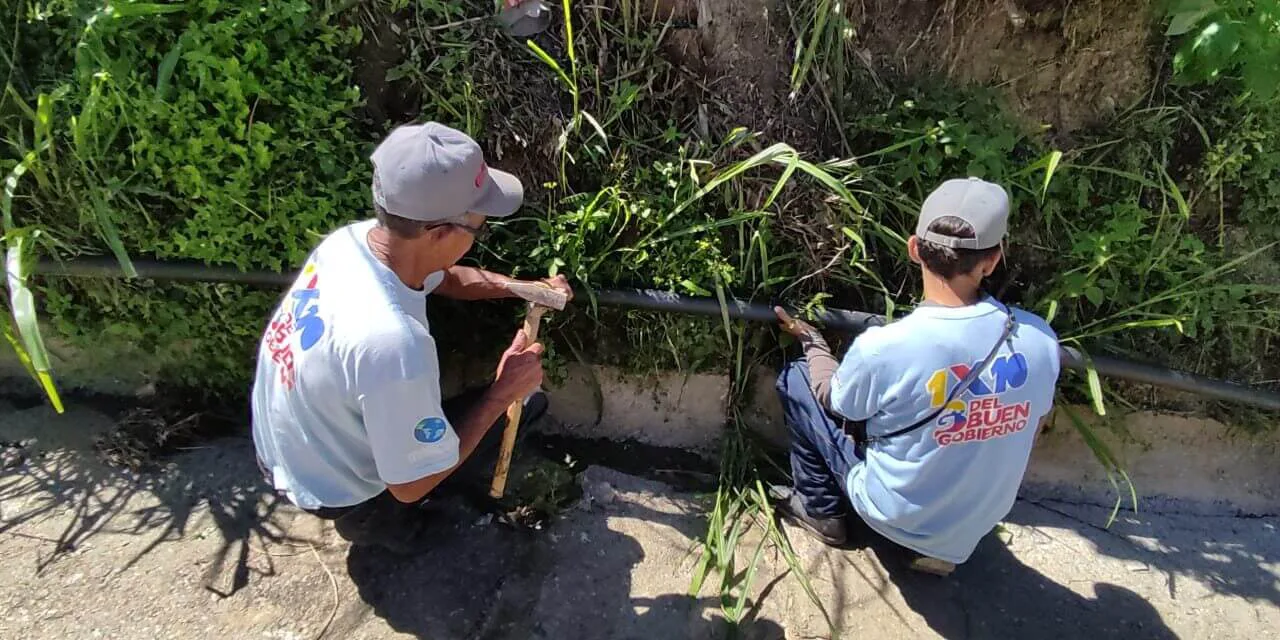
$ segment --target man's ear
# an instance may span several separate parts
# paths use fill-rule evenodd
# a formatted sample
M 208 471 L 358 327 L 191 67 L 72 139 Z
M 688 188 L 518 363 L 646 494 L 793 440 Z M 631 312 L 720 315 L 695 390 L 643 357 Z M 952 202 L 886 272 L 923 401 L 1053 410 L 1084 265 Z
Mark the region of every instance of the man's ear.
M 988 277 L 996 270 L 1003 258 L 1004 254 L 1004 249 L 1002 244 L 1000 250 L 996 252 L 984 262 L 982 269 L 983 278 Z
M 919 255 L 919 241 L 917 235 L 911 235 L 907 241 L 907 245 L 909 257 L 912 262 L 918 264 L 923 264 Z
M 421 238 L 434 243 L 441 241 L 455 230 L 449 225 L 439 225 L 426 229 Z

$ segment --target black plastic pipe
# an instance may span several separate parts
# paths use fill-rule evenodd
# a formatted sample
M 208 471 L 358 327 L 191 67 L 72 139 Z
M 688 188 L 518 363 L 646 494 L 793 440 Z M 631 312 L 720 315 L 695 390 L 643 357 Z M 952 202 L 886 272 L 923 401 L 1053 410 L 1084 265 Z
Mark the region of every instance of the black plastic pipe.
M 1093 366 L 1101 376 L 1160 386 L 1216 399 L 1280 411 L 1280 393 L 1197 375 L 1164 367 L 1105 356 L 1091 356 Z M 208 266 L 197 262 L 171 261 L 135 261 L 134 266 L 140 279 L 197 282 L 219 282 L 271 287 L 285 287 L 293 282 L 295 275 L 261 271 L 243 272 L 233 268 Z M 656 311 L 714 316 L 722 316 L 722 307 L 717 299 L 641 289 L 597 290 L 593 295 L 598 304 Z M 35 272 L 47 275 L 75 277 L 126 277 L 119 264 L 109 258 L 84 258 L 63 262 L 40 260 Z M 886 322 L 883 316 L 863 312 L 828 309 L 817 314 L 816 319 L 828 328 L 856 333 Z M 772 323 L 778 321 L 770 305 L 731 299 L 725 305 L 730 318 L 755 322 Z M 1064 368 L 1085 371 L 1090 358 L 1077 349 L 1063 346 L 1060 351 Z
M 653 290 L 637 289 L 597 290 L 594 295 L 598 303 L 607 306 L 617 306 L 676 313 L 721 316 L 722 310 L 719 300 L 715 298 L 690 296 Z M 859 333 L 872 326 L 884 325 L 885 321 L 882 315 L 837 309 L 828 309 L 815 314 L 815 319 L 828 328 Z M 752 303 L 734 299 L 726 299 L 726 307 L 730 318 L 755 322 L 777 323 L 778 319 L 772 306 L 759 303 Z
M 132 261 L 138 277 L 143 279 L 171 281 L 229 283 L 268 287 L 276 286 L 288 287 L 297 275 L 262 271 L 241 271 L 232 267 L 209 266 L 195 261 Z M 116 260 L 108 258 L 83 258 L 60 262 L 45 258 L 37 263 L 35 272 L 44 275 L 79 277 L 125 278 L 126 274 Z

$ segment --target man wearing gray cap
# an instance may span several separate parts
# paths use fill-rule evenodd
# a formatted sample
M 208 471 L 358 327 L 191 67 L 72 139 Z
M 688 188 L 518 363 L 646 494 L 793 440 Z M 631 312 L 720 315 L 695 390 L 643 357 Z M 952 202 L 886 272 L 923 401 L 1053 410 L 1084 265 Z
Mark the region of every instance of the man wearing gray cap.
M 870 529 L 913 552 L 912 568 L 945 576 L 970 557 L 978 542 L 1013 506 L 1037 431 L 1051 411 L 1059 365 L 1057 337 L 1046 321 L 1026 311 L 1010 309 L 982 291 L 981 283 L 1001 262 L 1010 206 L 1008 193 L 1000 186 L 974 178 L 946 181 L 925 199 L 915 235 L 908 239 L 908 255 L 923 271 L 923 300 L 912 313 L 885 326 L 871 328 L 857 338 L 839 363 L 815 328 L 776 309 L 785 330 L 798 338 L 806 356 L 785 366 L 777 384 L 791 436 L 792 493 L 781 509 L 793 521 L 832 546 L 843 546 L 847 536 L 845 516 L 851 509 Z
M 429 294 L 464 300 L 510 297 L 508 277 L 456 264 L 485 232 L 486 219 L 510 216 L 522 204 L 523 188 L 516 176 L 489 168 L 477 143 L 463 133 L 434 122 L 398 127 L 372 152 L 374 217 L 331 232 L 310 254 L 299 275 L 273 315 L 261 341 L 252 396 L 253 436 L 259 464 L 269 483 L 297 506 L 334 523 L 339 533 L 356 544 L 375 544 L 406 553 L 426 545 L 424 499 L 473 454 L 487 434 L 495 443 L 506 408 L 523 398 L 530 421 L 545 411 L 546 399 L 540 392 L 542 347 L 519 332 L 496 365 L 494 382 L 487 388 L 450 401 L 442 398 L 437 351 L 425 313 Z M 571 294 L 563 276 L 546 282 Z

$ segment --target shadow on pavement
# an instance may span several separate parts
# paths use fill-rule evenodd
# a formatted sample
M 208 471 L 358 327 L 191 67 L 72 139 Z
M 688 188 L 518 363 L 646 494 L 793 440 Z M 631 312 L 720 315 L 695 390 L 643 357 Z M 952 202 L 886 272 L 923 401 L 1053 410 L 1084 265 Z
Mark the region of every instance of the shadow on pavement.
M 786 637 L 782 626 L 771 620 L 755 619 L 735 629 L 711 613 L 718 611 L 719 599 L 687 596 L 681 589 L 690 578 L 672 573 L 676 565 L 665 554 L 684 554 L 688 524 L 699 519 L 697 515 L 674 515 L 630 503 L 608 512 L 576 512 L 542 532 L 520 531 L 497 525 L 474 525 L 478 512 L 451 517 L 453 524 L 442 525 L 438 548 L 408 560 L 371 548 L 352 547 L 348 556 L 348 571 L 363 601 L 395 630 L 422 638 L 502 640 L 553 638 L 640 640 L 657 638 L 781 640 Z M 351 611 L 333 627 L 340 634 L 353 630 L 363 615 Z M 643 531 L 644 544 L 635 536 L 618 530 L 614 515 L 628 520 L 626 527 Z M 638 570 L 647 553 L 664 555 L 660 564 Z
M 874 552 L 909 606 L 923 617 L 934 631 L 947 639 L 996 638 L 1064 638 L 1096 640 L 1112 638 L 1129 640 L 1139 638 L 1168 639 L 1177 638 L 1154 607 L 1134 591 L 1108 583 L 1093 583 L 1093 598 L 1083 596 L 1021 562 L 997 536 L 989 535 L 982 540 L 970 560 L 946 578 L 918 573 L 908 567 L 909 553 L 863 527 L 858 527 L 858 542 Z
M 203 581 L 207 590 L 226 598 L 245 586 L 250 576 L 251 542 L 261 547 L 289 539 L 270 525 L 273 515 L 286 504 L 269 491 L 255 467 L 251 440 L 244 438 L 222 438 L 169 458 L 155 471 L 138 472 L 105 464 L 93 447 L 94 437 L 113 428 L 111 418 L 92 410 L 72 409 L 62 416 L 40 407 L 0 415 L 0 441 L 29 441 L 22 463 L 0 473 L 0 533 L 45 542 L 50 548 L 36 559 L 36 572 L 40 572 L 100 534 L 133 535 L 147 540 L 118 573 L 124 573 L 163 544 L 181 539 L 206 511 L 221 537 L 221 545 L 210 560 Z M 52 534 L 45 522 L 66 520 Z
M 1110 528 L 1103 527 L 1110 513 L 1110 508 L 1049 500 L 1021 501 L 1010 517 L 1011 521 L 1029 527 L 1048 526 L 1072 528 L 1093 542 L 1095 553 L 1145 564 L 1165 574 L 1170 597 L 1177 597 L 1185 579 L 1193 580 L 1215 593 L 1243 598 L 1250 601 L 1280 605 L 1280 539 L 1277 535 L 1279 518 L 1233 517 L 1173 514 L 1149 515 L 1122 512 Z

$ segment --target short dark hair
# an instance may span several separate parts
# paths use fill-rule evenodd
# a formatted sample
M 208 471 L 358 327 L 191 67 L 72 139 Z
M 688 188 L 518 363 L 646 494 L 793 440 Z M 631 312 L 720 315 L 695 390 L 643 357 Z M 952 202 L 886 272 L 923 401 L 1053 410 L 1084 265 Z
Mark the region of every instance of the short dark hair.
M 923 266 L 931 272 L 948 280 L 960 275 L 972 272 L 980 263 L 1001 251 L 1001 247 L 997 246 L 985 249 L 959 249 L 942 246 L 920 238 L 918 242 L 918 252 Z M 931 232 L 959 238 L 975 238 L 976 234 L 972 226 L 962 219 L 954 216 L 943 216 L 932 222 L 927 229 Z
M 428 224 L 392 214 L 375 203 L 374 210 L 379 226 L 385 228 L 394 235 L 406 239 L 414 239 L 424 234 Z

